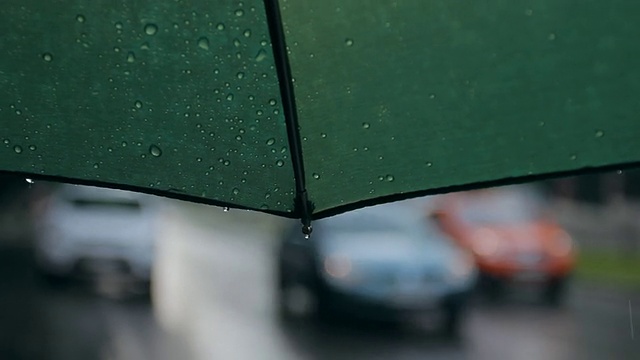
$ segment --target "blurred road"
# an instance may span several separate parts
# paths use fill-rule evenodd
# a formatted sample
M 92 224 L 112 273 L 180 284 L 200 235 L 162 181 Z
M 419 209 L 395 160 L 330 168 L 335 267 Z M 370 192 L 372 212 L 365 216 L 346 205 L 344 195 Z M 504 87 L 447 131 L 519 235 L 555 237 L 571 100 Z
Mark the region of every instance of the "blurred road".
M 575 284 L 565 307 L 554 309 L 537 304 L 525 295 L 500 305 L 478 304 L 473 307 L 460 339 L 447 340 L 419 324 L 408 326 L 385 326 L 351 321 L 332 324 L 282 324 L 274 313 L 273 285 L 274 237 L 282 223 L 268 216 L 242 211 L 223 212 L 218 209 L 188 204 L 169 208 L 163 219 L 164 227 L 158 248 L 153 308 L 143 300 L 117 300 L 103 297 L 84 287 L 48 288 L 37 281 L 29 249 L 15 248 L 0 250 L 0 359 L 333 359 L 640 359 L 640 321 L 635 320 L 634 334 L 631 327 L 634 316 L 640 319 L 640 296 Z

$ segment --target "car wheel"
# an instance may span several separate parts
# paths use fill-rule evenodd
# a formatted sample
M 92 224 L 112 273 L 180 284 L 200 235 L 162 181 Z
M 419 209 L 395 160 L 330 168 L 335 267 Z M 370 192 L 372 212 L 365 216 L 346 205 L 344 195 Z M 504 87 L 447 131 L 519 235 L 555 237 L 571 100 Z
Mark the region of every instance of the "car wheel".
M 549 305 L 553 306 L 557 306 L 561 305 L 565 295 L 566 291 L 566 286 L 567 282 L 565 277 L 558 277 L 550 280 L 547 284 L 543 294 L 543 300 Z
M 296 319 L 309 318 L 317 314 L 318 308 L 317 293 L 309 286 L 300 282 L 285 282 L 281 284 L 279 291 L 279 311 L 281 316 L 285 319 Z
M 444 316 L 442 326 L 442 330 L 445 336 L 450 338 L 454 338 L 459 336 L 461 331 L 463 315 L 464 311 L 462 306 L 458 305 L 449 305 L 445 307 L 444 312 Z

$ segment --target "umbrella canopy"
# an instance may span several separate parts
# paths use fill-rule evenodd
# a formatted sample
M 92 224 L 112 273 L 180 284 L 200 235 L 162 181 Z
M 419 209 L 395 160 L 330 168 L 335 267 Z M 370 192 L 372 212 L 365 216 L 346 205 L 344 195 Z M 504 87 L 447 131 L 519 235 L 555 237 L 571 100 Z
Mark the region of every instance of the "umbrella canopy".
M 514 182 L 608 166 L 630 166 L 640 161 L 640 100 L 640 48 L 638 44 L 640 3 L 626 0 L 454 1 L 440 0 L 359 1 L 259 0 L 72 1 L 4 0 L 0 17 L 0 142 L 0 170 L 32 176 L 129 189 L 205 203 L 256 210 L 311 220 L 373 203 L 462 188 Z

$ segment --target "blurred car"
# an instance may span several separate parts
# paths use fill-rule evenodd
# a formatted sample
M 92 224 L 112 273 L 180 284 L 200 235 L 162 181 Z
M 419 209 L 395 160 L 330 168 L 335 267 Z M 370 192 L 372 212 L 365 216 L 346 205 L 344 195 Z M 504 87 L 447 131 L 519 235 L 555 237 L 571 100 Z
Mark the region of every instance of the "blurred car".
M 154 254 L 156 207 L 152 198 L 148 195 L 118 190 L 65 184 L 58 187 L 38 201 L 35 219 L 35 246 L 37 263 L 43 273 L 51 278 L 58 278 L 75 275 L 93 277 L 106 274 L 120 274 L 129 276 L 139 281 L 149 283 Z
M 501 296 L 508 285 L 519 285 L 541 287 L 544 299 L 551 303 L 559 303 L 564 295 L 567 280 L 573 269 L 576 261 L 576 249 L 571 237 L 546 214 L 546 200 L 543 194 L 532 185 L 517 185 L 504 187 L 450 194 L 440 198 L 439 205 L 434 213 L 443 229 L 464 247 L 473 253 L 480 272 L 480 279 L 479 283 L 488 294 L 496 298 Z
M 376 320 L 399 320 L 423 317 L 442 324 L 447 332 L 454 333 L 458 330 L 468 295 L 473 287 L 477 273 L 471 257 L 457 246 L 433 224 L 425 224 L 421 213 L 402 203 L 392 203 L 358 210 L 317 221 L 314 225 L 313 237 L 306 240 L 297 226 L 291 229 L 284 237 L 279 250 L 278 269 L 278 288 L 280 309 L 285 316 L 315 313 L 319 315 L 345 314 Z

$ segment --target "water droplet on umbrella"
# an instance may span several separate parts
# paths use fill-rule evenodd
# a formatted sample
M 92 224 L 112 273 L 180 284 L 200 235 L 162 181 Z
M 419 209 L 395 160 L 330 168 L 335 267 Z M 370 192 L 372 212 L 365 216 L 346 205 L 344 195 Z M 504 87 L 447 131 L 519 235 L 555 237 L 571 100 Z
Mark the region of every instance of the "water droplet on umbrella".
M 368 129 L 370 128 L 370 124 L 366 122 L 364 122 L 363 124 L 362 122 L 362 126 L 364 129 Z
M 269 138 L 266 143 L 266 144 L 270 146 L 274 144 L 275 142 L 275 138 Z
M 604 131 L 600 130 L 597 130 L 595 134 L 596 137 L 599 138 L 603 137 L 604 135 Z
M 52 61 L 53 57 L 53 55 L 52 54 L 47 52 L 42 55 L 43 60 L 48 62 Z
M 209 41 L 207 37 L 200 37 L 197 42 L 199 48 L 206 50 L 209 50 Z
M 152 156 L 157 157 L 161 156 L 162 155 L 162 151 L 159 147 L 155 145 L 151 145 L 149 149 L 149 152 Z
M 121 30 L 123 28 L 123 24 L 120 22 L 116 22 L 115 25 L 116 29 Z
M 427 162 L 426 165 L 428 167 L 432 167 L 433 163 L 431 162 Z
M 29 148 L 29 150 L 34 151 L 38 148 L 34 145 L 30 145 Z
M 196 159 L 197 162 L 202 162 L 202 158 L 199 157 L 197 158 Z
M 145 43 L 141 44 L 140 49 L 143 50 L 149 50 L 150 48 L 150 46 L 148 42 L 143 42 Z
M 526 9 L 525 11 L 525 15 L 529 16 L 533 15 L 533 10 L 531 9 Z
M 234 138 L 238 141 L 241 141 L 242 139 L 243 138 L 239 135 L 238 135 Z
M 85 17 L 83 15 L 79 14 L 76 16 L 76 20 L 80 23 L 84 23 L 85 21 Z
M 238 188 L 233 188 L 232 192 L 234 195 L 238 195 L 240 191 Z
M 244 36 L 246 37 L 250 37 L 251 35 L 251 31 L 250 29 L 246 29 L 243 33 Z
M 141 101 L 137 100 L 134 104 L 137 109 L 141 109 L 143 105 Z
M 394 181 L 395 177 L 394 179 L 394 176 L 389 174 L 390 175 L 386 175 L 385 180 L 386 178 L 386 181 L 390 182 Z
M 35 182 L 34 180 L 30 178 L 26 178 L 25 181 L 29 184 L 34 184 Z
M 222 31 L 223 30 L 225 29 L 225 25 L 222 23 L 218 23 L 216 27 L 217 29 Z
M 93 166 L 94 169 L 98 169 L 99 168 L 99 164 L 98 163 L 94 163 Z
M 234 96 L 232 93 L 229 93 L 226 98 L 226 100 L 231 101 L 233 100 Z
M 354 41 L 352 39 L 348 38 L 346 39 L 345 40 L 345 45 L 349 47 L 353 45 Z
M 274 106 L 278 103 L 277 102 L 275 99 L 270 99 L 269 101 L 269 105 Z
M 228 160 L 224 160 L 223 165 L 228 166 L 230 165 L 230 161 Z
M 264 49 L 260 49 L 257 54 L 256 53 L 255 60 L 256 62 L 260 62 L 266 59 L 267 55 L 266 51 Z
M 121 145 L 122 147 L 126 147 L 127 146 L 127 142 L 126 141 L 122 141 Z
M 146 25 L 145 24 L 144 30 L 147 35 L 154 35 L 157 33 L 158 29 L 157 25 L 150 23 Z
M 129 53 L 128 51 L 127 58 L 127 62 L 131 63 L 135 62 L 136 58 L 134 52 L 130 51 Z
M 570 156 L 570 160 L 576 160 L 577 159 L 577 155 L 573 154 Z
M 284 166 L 284 161 L 280 160 L 277 160 L 276 164 L 279 168 L 280 167 Z
M 5 139 L 3 140 L 4 144 L 8 144 L 6 145 L 10 144 L 10 140 L 9 139 Z
M 320 178 L 320 175 L 317 173 L 313 173 L 313 175 L 312 175 L 315 180 L 316 178 L 316 180 Z
M 556 34 L 554 33 L 550 33 L 548 36 L 548 40 L 552 41 L 556 39 Z
M 18 154 L 22 153 L 23 150 L 21 146 L 17 145 L 15 145 L 13 149 L 14 149 L 14 152 Z
M 239 17 L 243 16 L 244 14 L 244 10 L 240 9 L 238 9 L 235 11 L 235 15 Z
M 245 75 L 243 72 L 238 72 L 236 75 L 238 79 L 243 79 Z

